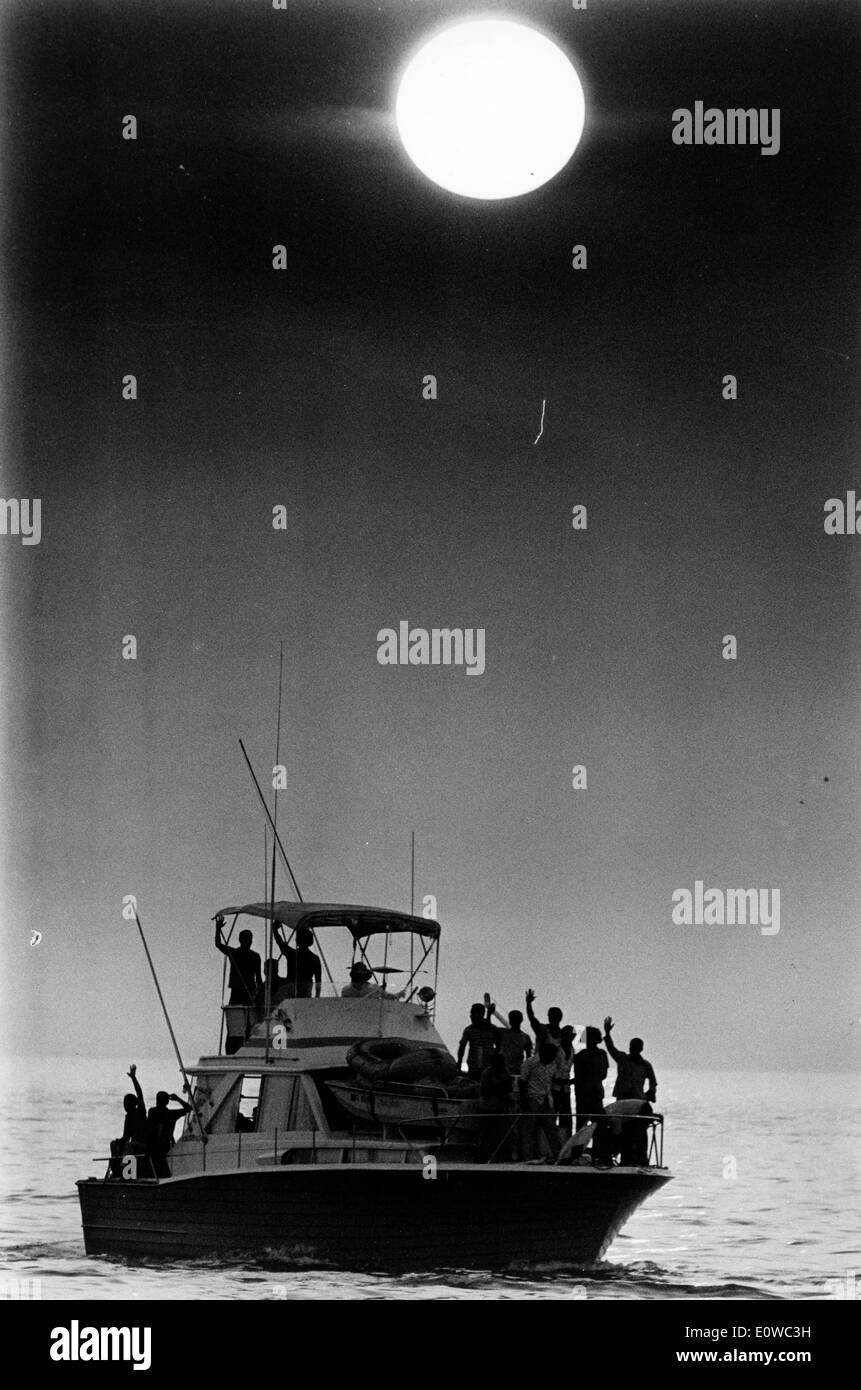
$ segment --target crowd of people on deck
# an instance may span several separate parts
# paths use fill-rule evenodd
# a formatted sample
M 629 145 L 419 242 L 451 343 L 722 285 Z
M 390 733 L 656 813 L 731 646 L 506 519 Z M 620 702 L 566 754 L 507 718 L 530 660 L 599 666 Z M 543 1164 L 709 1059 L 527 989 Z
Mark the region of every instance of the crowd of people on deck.
M 590 1024 L 580 1036 L 572 1025 L 563 1025 L 563 1009 L 550 1007 L 545 1021 L 534 1013 L 535 990 L 528 989 L 525 996 L 526 1015 L 535 1041 L 524 1029 L 524 1014 L 517 1009 L 504 1016 L 486 994 L 483 1003 L 474 1004 L 458 1047 L 457 1063 L 479 1087 L 479 1111 L 484 1115 L 482 1149 L 487 1158 L 529 1160 L 542 1155 L 555 1159 L 585 1147 L 571 1142 L 584 1135 L 594 1164 L 609 1165 L 616 1154 L 622 1162 L 646 1163 L 649 1118 L 658 1085 L 651 1065 L 643 1056 L 643 1039 L 632 1037 L 627 1053 L 617 1048 L 612 1038 L 613 1019 L 605 1017 L 603 1030 Z M 224 917 L 216 916 L 215 945 L 229 960 L 229 1004 L 254 1009 L 253 1019 L 259 1022 L 267 997 L 272 1007 L 287 997 L 319 997 L 323 973 L 310 928 L 298 927 L 295 947 L 286 944 L 284 925 L 276 919 L 272 923 L 274 939 L 287 964 L 286 978 L 280 975 L 278 958 L 267 959 L 263 970 L 249 930 L 240 931 L 238 947 L 227 946 L 223 938 Z M 372 981 L 372 971 L 364 961 L 355 961 L 340 995 L 346 998 L 376 997 L 399 998 Z M 611 1058 L 617 1067 L 612 1102 L 605 1107 L 604 1085 Z M 228 1039 L 228 1051 L 234 1051 L 242 1039 Z
M 522 1011 L 501 1012 L 488 994 L 472 1007 L 457 1049 L 457 1065 L 478 1088 L 477 1110 L 481 1118 L 480 1151 L 484 1161 L 572 1161 L 589 1149 L 593 1165 L 610 1168 L 616 1156 L 622 1164 L 647 1165 L 649 1126 L 658 1087 L 654 1069 L 644 1055 L 642 1038 L 631 1038 L 627 1053 L 614 1045 L 612 1017 L 605 1017 L 603 1030 L 591 1025 L 582 1030 L 563 1024 L 563 1009 L 551 1006 L 544 1021 L 534 1012 L 535 990 L 525 991 L 526 1016 L 534 1038 L 525 1030 Z M 125 1121 L 122 1136 L 111 1142 L 111 1171 L 116 1177 L 129 1176 L 125 1161 L 129 1156 L 142 1159 L 146 1176 L 170 1177 L 167 1158 L 174 1141 L 174 1126 L 192 1107 L 173 1092 L 158 1091 L 155 1106 L 147 1110 L 134 1063 L 128 1073 L 135 1091 L 124 1096 Z M 299 927 L 295 949 L 285 943 L 280 922 L 273 922 L 275 938 L 288 961 L 288 979 L 278 977 L 278 961 L 267 961 L 270 999 L 320 996 L 320 960 L 310 948 L 314 939 L 311 930 Z M 265 986 L 251 931 L 240 932 L 239 947 L 227 947 L 221 937 L 223 918 L 217 917 L 215 945 L 230 959 L 230 1004 L 260 1003 Z M 362 997 L 373 993 L 396 999 L 371 982 L 372 972 L 363 962 L 355 962 L 341 997 Z M 605 1084 L 611 1058 L 617 1067 L 612 1102 L 605 1105 Z
M 529 988 L 525 996 L 526 1012 L 535 1041 L 523 1029 L 524 1015 L 517 1009 L 504 1016 L 488 995 L 470 1008 L 470 1023 L 464 1030 L 457 1050 L 457 1064 L 479 1087 L 478 1110 L 483 1115 L 481 1153 L 487 1161 L 531 1160 L 543 1156 L 556 1160 L 576 1156 L 590 1144 L 593 1164 L 609 1168 L 616 1154 L 622 1163 L 645 1164 L 648 1160 L 648 1122 L 656 1098 L 657 1082 L 653 1066 L 643 1057 L 643 1039 L 632 1037 L 627 1053 L 617 1048 L 612 1037 L 613 1019 L 605 1017 L 603 1034 L 597 1026 L 587 1026 L 579 1038 L 577 1028 L 562 1023 L 563 1009 L 550 1007 L 545 1021 L 534 1014 L 535 991 Z M 612 1103 L 604 1107 L 604 1085 L 611 1057 L 617 1067 Z
M 648 1124 L 658 1087 L 654 1069 L 643 1055 L 643 1040 L 634 1036 L 625 1053 L 613 1043 L 613 1018 L 605 1017 L 603 1030 L 591 1025 L 582 1030 L 563 1024 L 563 1009 L 551 1006 L 544 1021 L 534 1013 L 535 990 L 525 991 L 526 1016 L 534 1038 L 524 1030 L 524 1014 L 518 1010 L 502 1014 L 488 994 L 473 1006 L 457 1050 L 457 1065 L 478 1087 L 477 1108 L 481 1117 L 481 1156 L 487 1161 L 530 1161 L 542 1157 L 556 1161 L 578 1156 L 589 1146 L 594 1165 L 609 1168 L 615 1155 L 623 1165 L 648 1163 Z M 267 959 L 263 973 L 251 930 L 240 931 L 238 947 L 227 946 L 223 938 L 224 917 L 215 918 L 215 946 L 229 961 L 229 1004 L 261 1010 L 267 999 L 272 1007 L 282 999 L 320 997 L 322 978 L 320 958 L 313 952 L 314 934 L 307 926 L 298 928 L 295 947 L 286 944 L 283 923 L 273 919 L 273 937 L 287 963 L 287 978 L 280 976 L 278 959 Z M 192 1108 L 177 1095 L 159 1091 L 154 1108 L 147 1109 L 133 1063 L 128 1071 L 135 1091 L 124 1096 L 125 1121 L 122 1136 L 111 1143 L 111 1171 L 122 1177 L 124 1155 L 143 1157 L 155 1177 L 170 1176 L 167 1156 L 173 1144 L 174 1125 Z M 372 970 L 360 960 L 351 966 L 349 983 L 342 988 L 341 996 L 398 998 L 372 982 Z M 605 1084 L 611 1058 L 617 1068 L 612 1103 L 605 1105 Z

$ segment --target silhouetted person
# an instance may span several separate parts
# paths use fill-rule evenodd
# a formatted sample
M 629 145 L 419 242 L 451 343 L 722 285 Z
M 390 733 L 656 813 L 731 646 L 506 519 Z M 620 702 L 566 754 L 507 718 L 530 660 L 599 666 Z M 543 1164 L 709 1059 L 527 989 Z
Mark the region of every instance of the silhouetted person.
M 279 974 L 279 961 L 275 958 L 268 958 L 263 965 L 263 980 L 257 992 L 255 1001 L 258 1012 L 258 1022 L 262 1019 L 266 1004 L 267 986 L 269 993 L 270 1007 L 274 1007 L 279 1001 L 283 982 Z
M 520 1085 L 524 1115 L 521 1123 L 522 1137 L 522 1152 L 524 1160 L 531 1159 L 543 1133 L 553 1158 L 559 1155 L 560 1145 L 551 1098 L 553 1081 L 556 1071 L 558 1049 L 554 1041 L 539 1042 L 537 1053 L 523 1063 L 520 1080 Z
M 619 1100 L 645 1100 L 651 1103 L 655 1101 L 657 1084 L 655 1074 L 651 1065 L 642 1055 L 644 1043 L 642 1039 L 635 1037 L 630 1040 L 628 1054 L 616 1049 L 611 1037 L 611 1031 L 614 1025 L 612 1018 L 608 1017 L 604 1021 L 604 1041 L 610 1055 L 617 1064 L 617 1076 L 613 1091 L 614 1097 Z
M 286 980 L 282 997 L 296 997 L 297 991 L 297 952 L 292 946 L 288 945 L 284 937 L 284 924 L 279 920 L 273 918 L 272 925 L 274 939 L 286 961 Z
M 309 927 L 303 926 L 298 929 L 296 936 L 297 947 L 296 952 L 297 997 L 307 998 L 312 996 L 319 997 L 321 992 L 322 975 L 320 958 L 310 949 L 314 943 L 313 931 Z
M 467 1064 L 467 1075 L 474 1080 L 479 1080 L 482 1072 L 489 1063 L 498 1045 L 498 1030 L 485 1018 L 485 1005 L 477 1003 L 471 1006 L 470 1013 L 471 1022 L 464 1030 L 458 1046 L 457 1063 L 460 1070 L 465 1053 Z
M 557 1065 L 558 1073 L 551 1097 L 554 1110 L 560 1118 L 559 1123 L 564 1126 L 566 1122 L 566 1112 L 558 1110 L 560 1105 L 567 1105 L 567 1116 L 570 1116 L 570 1090 L 564 1083 L 570 1074 L 570 1062 L 571 1050 L 566 1054 L 563 1048 L 562 1009 L 555 1007 L 548 1008 L 547 1023 L 540 1022 L 531 1007 L 536 996 L 534 989 L 527 989 L 525 998 L 528 1018 L 539 1046 L 543 1042 L 554 1043 L 558 1051 Z M 567 1133 L 570 1137 L 570 1125 Z M 570 1034 L 573 1039 L 573 1029 Z
M 591 1121 L 596 1125 L 592 1138 L 592 1161 L 598 1166 L 610 1166 L 612 1153 L 609 1124 L 602 1118 L 604 1111 L 604 1082 L 609 1069 L 607 1054 L 601 1047 L 601 1030 L 594 1026 L 587 1026 L 585 1033 L 585 1047 L 575 1054 L 573 1059 L 575 1108 L 576 1113 L 575 1132 Z
M 604 1106 L 604 1081 L 608 1073 L 609 1065 L 606 1052 L 600 1047 L 601 1030 L 594 1026 L 588 1026 L 585 1031 L 586 1046 L 574 1055 L 574 1086 L 577 1130 L 588 1122 L 591 1117 L 602 1115 Z
M 560 1042 L 557 1052 L 556 1067 L 551 1092 L 551 1098 L 562 1140 L 570 1139 L 572 1132 L 571 1085 L 571 1070 L 574 1057 L 574 1038 L 575 1030 L 573 1026 L 567 1025 L 561 1029 Z
M 341 989 L 341 997 L 356 998 L 379 994 L 379 986 L 372 984 L 372 973 L 370 969 L 365 963 L 359 961 L 353 963 L 350 968 L 350 982 Z
M 133 1093 L 128 1093 L 123 1097 L 124 1121 L 122 1136 L 110 1142 L 111 1159 L 110 1172 L 114 1177 L 125 1177 L 123 1159 L 124 1155 L 144 1152 L 146 1140 L 146 1109 L 143 1094 L 136 1075 L 136 1065 L 132 1063 L 127 1074 L 131 1079 L 134 1089 Z
M 561 1022 L 563 1015 L 563 1010 L 557 1007 L 548 1008 L 547 1022 L 543 1023 L 536 1018 L 532 1006 L 536 997 L 534 989 L 528 989 L 525 996 L 527 1015 L 538 1044 L 545 1041 L 552 1042 L 559 1048 L 562 1040 Z
M 494 1016 L 503 1026 L 497 1033 L 498 1050 L 504 1059 L 509 1072 L 514 1077 L 518 1077 L 524 1061 L 532 1054 L 533 1048 L 532 1039 L 522 1030 L 523 1014 L 517 1010 L 510 1011 L 507 1016 L 497 1010 L 496 1005 L 486 1001 L 488 1021 Z
M 509 1158 L 511 1149 L 510 1134 L 512 1123 L 510 1112 L 513 1081 L 501 1053 L 494 1053 L 489 1063 L 482 1071 L 479 1080 L 479 1093 L 478 1110 L 481 1117 L 480 1157 L 483 1162 L 497 1161 L 502 1162 Z
M 618 1102 L 629 1103 L 625 1109 L 635 1117 L 622 1122 L 620 1148 L 621 1162 L 626 1165 L 645 1165 L 648 1160 L 648 1124 L 645 1117 L 652 1115 L 652 1104 L 656 1098 L 657 1080 L 652 1066 L 643 1056 L 643 1040 L 637 1037 L 630 1039 L 628 1054 L 618 1050 L 612 1042 L 611 1033 L 614 1021 L 608 1016 L 604 1021 L 606 1047 L 617 1066 L 617 1074 L 613 1094 Z
M 124 1145 L 131 1143 L 143 1143 L 145 1139 L 146 1117 L 146 1109 L 144 1097 L 136 1073 L 136 1065 L 132 1062 L 128 1074 L 134 1088 L 134 1094 L 128 1093 L 124 1096 L 124 1102 L 125 1118 L 122 1139 Z
M 191 1111 L 191 1106 L 175 1094 L 161 1091 L 157 1093 L 156 1106 L 150 1109 L 147 1116 L 146 1131 L 147 1153 L 151 1161 L 157 1177 L 170 1177 L 170 1169 L 167 1163 L 167 1156 L 173 1145 L 173 1131 L 176 1121 Z M 176 1101 L 181 1108 L 177 1110 L 168 1109 L 169 1100 Z
M 253 935 L 247 928 L 239 933 L 239 947 L 230 947 L 225 944 L 221 935 L 224 924 L 224 917 L 220 915 L 216 917 L 215 936 L 215 944 L 217 949 L 230 960 L 229 986 L 230 992 L 228 1003 L 232 1005 L 251 1005 L 262 982 L 260 955 L 252 949 Z

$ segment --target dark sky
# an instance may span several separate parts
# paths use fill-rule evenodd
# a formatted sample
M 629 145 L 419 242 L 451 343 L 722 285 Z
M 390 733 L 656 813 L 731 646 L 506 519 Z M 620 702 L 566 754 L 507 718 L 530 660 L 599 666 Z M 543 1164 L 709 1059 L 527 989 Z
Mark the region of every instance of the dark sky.
M 273 765 L 279 641 L 285 652 L 281 824 L 305 898 L 405 905 L 411 828 L 418 835 L 418 892 L 436 894 L 443 928 L 440 1023 L 450 1042 L 485 987 L 511 1007 L 528 984 L 584 1024 L 613 1012 L 625 1037 L 639 1031 L 656 1066 L 842 1068 L 858 1063 L 858 539 L 823 534 L 823 503 L 861 484 L 857 460 L 858 8 L 848 3 L 566 3 L 311 3 L 35 3 L 4 5 L 4 495 L 42 498 L 42 543 L 29 548 L 3 536 L 7 1050 L 55 1053 L 151 1050 L 162 1029 L 138 942 L 121 917 L 122 895 L 135 892 L 180 1034 L 192 1055 L 214 1044 L 220 969 L 206 922 L 220 904 L 263 896 L 263 826 L 235 740 L 243 734 L 262 777 Z M 398 73 L 419 41 L 448 20 L 487 13 L 532 22 L 565 48 L 588 97 L 584 138 L 566 170 L 534 194 L 493 204 L 461 198 L 430 184 L 403 154 L 391 116 Z M 487 672 L 378 666 L 376 632 L 399 623 L 486 628 Z M 671 893 L 699 878 L 711 886 L 781 889 L 781 931 L 672 925 Z M 711 105 L 781 108 L 781 152 L 673 144 L 673 109 Z M 573 504 L 589 506 L 588 531 L 571 531 Z M 739 661 L 721 660 L 723 634 L 738 635 Z M 588 271 L 571 270 L 573 244 L 588 245 Z M 121 400 L 121 378 L 136 373 L 140 399 Z M 588 791 L 571 789 L 572 764 L 588 766 Z M 738 375 L 739 400 L 721 399 L 724 374 Z M 422 400 L 424 374 L 438 376 L 439 400 Z M 272 271 L 272 245 L 287 246 L 288 270 Z M 138 141 L 120 138 L 125 114 L 137 115 Z M 137 662 L 120 658 L 126 633 L 138 637 Z M 277 503 L 288 508 L 286 533 L 270 524 Z

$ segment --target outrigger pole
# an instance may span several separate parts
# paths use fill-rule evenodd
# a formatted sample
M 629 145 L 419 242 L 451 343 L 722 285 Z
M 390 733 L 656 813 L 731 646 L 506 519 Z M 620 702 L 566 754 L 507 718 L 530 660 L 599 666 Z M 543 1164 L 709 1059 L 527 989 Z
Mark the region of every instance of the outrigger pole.
M 135 919 L 139 932 L 171 1039 L 176 1055 L 180 1072 L 182 1076 L 186 1093 L 189 1097 L 191 1108 L 194 1114 L 200 1136 L 204 1145 L 207 1141 L 207 1136 L 203 1128 L 172 1025 L 169 1016 L 152 959 L 137 910 L 135 908 Z
M 282 843 L 272 819 L 271 814 L 263 796 L 258 780 L 255 774 L 241 737 L 238 741 L 266 817 L 272 830 L 283 861 L 291 879 L 299 902 L 304 901 L 294 874 L 288 860 Z
M 242 739 L 238 740 L 244 758 L 268 822 L 273 832 L 274 838 L 284 864 L 290 876 L 299 902 L 304 902 L 303 898 L 275 825 L 249 758 Z M 316 941 L 317 946 L 330 981 L 335 982 L 319 941 Z

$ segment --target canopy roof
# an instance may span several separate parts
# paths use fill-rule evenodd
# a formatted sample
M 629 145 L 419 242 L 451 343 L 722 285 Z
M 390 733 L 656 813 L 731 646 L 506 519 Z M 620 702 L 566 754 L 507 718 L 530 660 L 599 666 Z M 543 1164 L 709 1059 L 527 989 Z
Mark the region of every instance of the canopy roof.
M 230 916 L 245 914 L 280 921 L 292 930 L 304 924 L 315 930 L 321 927 L 340 927 L 349 930 L 354 940 L 364 939 L 372 935 L 386 933 L 411 933 L 430 939 L 438 939 L 441 933 L 440 924 L 434 920 L 374 907 L 338 904 L 300 903 L 289 901 L 277 901 L 273 904 L 258 903 L 222 908 L 217 915 Z

